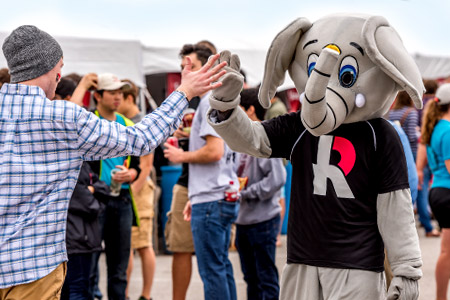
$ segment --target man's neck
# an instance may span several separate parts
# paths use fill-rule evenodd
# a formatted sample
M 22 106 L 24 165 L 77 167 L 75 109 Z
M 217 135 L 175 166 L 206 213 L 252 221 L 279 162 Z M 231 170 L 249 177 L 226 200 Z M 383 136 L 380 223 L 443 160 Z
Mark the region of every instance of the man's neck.
M 97 106 L 97 110 L 100 116 L 101 116 L 105 119 L 111 121 L 115 121 L 116 119 L 115 111 L 112 111 L 104 109 L 100 106 Z
M 41 77 L 39 77 L 37 78 L 21 82 L 18 83 L 21 84 L 31 86 L 37 86 L 41 88 L 44 92 L 46 95 L 47 93 L 46 88 L 45 89 L 46 85 L 45 86 L 44 82 Z M 45 96 L 49 97 L 47 95 Z
M 447 112 L 443 114 L 441 118 L 442 119 L 446 120 L 450 122 L 450 112 Z
M 125 116 L 130 119 L 131 119 L 138 115 L 140 112 L 139 108 L 135 105 L 134 105 L 132 106 L 131 106 L 129 110 L 125 113 Z

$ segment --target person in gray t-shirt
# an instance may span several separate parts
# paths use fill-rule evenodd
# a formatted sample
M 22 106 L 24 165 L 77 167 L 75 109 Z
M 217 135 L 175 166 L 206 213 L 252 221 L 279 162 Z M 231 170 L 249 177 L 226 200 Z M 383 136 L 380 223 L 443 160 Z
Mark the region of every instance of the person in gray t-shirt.
M 188 188 L 190 202 L 187 203 L 185 210 L 185 219 L 190 219 L 198 265 L 199 272 L 204 285 L 204 294 L 206 299 L 236 299 L 236 291 L 232 267 L 228 257 L 228 249 L 230 241 L 230 227 L 236 218 L 239 207 L 238 202 L 225 201 L 225 191 L 230 188 L 239 189 L 238 179 L 234 169 L 236 156 L 208 123 L 206 119 L 206 112 L 209 108 L 209 93 L 202 96 L 193 121 L 190 137 L 189 151 L 184 151 L 179 148 L 175 148 L 166 142 L 164 152 L 166 158 L 175 163 L 189 162 L 189 175 Z

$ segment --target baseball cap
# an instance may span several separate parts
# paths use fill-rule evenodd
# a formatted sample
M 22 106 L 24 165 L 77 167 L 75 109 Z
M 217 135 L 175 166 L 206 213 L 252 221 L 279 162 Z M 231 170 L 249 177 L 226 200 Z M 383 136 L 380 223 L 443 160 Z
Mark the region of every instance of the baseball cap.
M 118 77 L 113 74 L 109 73 L 98 74 L 97 85 L 97 90 L 115 90 L 120 89 L 125 86 L 129 86 L 129 83 L 121 81 Z
M 445 83 L 438 87 L 437 92 L 436 90 L 435 98 L 438 104 L 441 105 L 449 104 L 450 102 L 450 83 Z

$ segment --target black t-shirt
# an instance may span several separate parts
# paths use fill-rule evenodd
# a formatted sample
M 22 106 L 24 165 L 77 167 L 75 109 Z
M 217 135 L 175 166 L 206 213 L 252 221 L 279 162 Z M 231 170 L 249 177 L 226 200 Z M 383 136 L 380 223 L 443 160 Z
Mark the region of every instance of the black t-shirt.
M 282 157 L 290 160 L 293 167 L 291 198 L 288 228 L 287 262 L 304 264 L 322 267 L 343 268 L 369 270 L 379 272 L 383 271 L 384 247 L 377 225 L 376 203 L 378 194 L 390 192 L 409 187 L 406 162 L 401 142 L 394 128 L 384 118 L 342 125 L 334 131 L 326 135 L 315 137 L 305 129 L 300 119 L 300 112 L 282 116 L 262 123 L 269 138 L 272 150 L 272 157 Z
M 189 170 L 189 164 L 187 163 L 183 163 L 182 166 L 182 172 L 177 182 L 177 184 L 187 187 L 188 186 Z M 189 151 L 189 138 L 181 138 L 183 139 L 179 139 L 179 146 L 185 151 Z M 200 102 L 200 98 L 199 97 L 195 97 L 190 100 L 189 105 L 188 107 L 196 110 Z

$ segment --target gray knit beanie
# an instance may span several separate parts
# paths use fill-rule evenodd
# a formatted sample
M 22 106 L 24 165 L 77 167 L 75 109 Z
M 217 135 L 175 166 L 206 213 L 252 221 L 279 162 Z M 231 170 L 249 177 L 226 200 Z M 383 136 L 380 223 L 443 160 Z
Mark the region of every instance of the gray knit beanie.
M 46 32 L 42 31 L 36 27 L 31 25 L 25 25 L 17 28 L 6 38 L 2 47 L 4 55 L 6 59 L 11 77 L 11 84 L 33 79 L 45 74 L 54 68 L 63 55 L 62 49 L 56 40 Z

